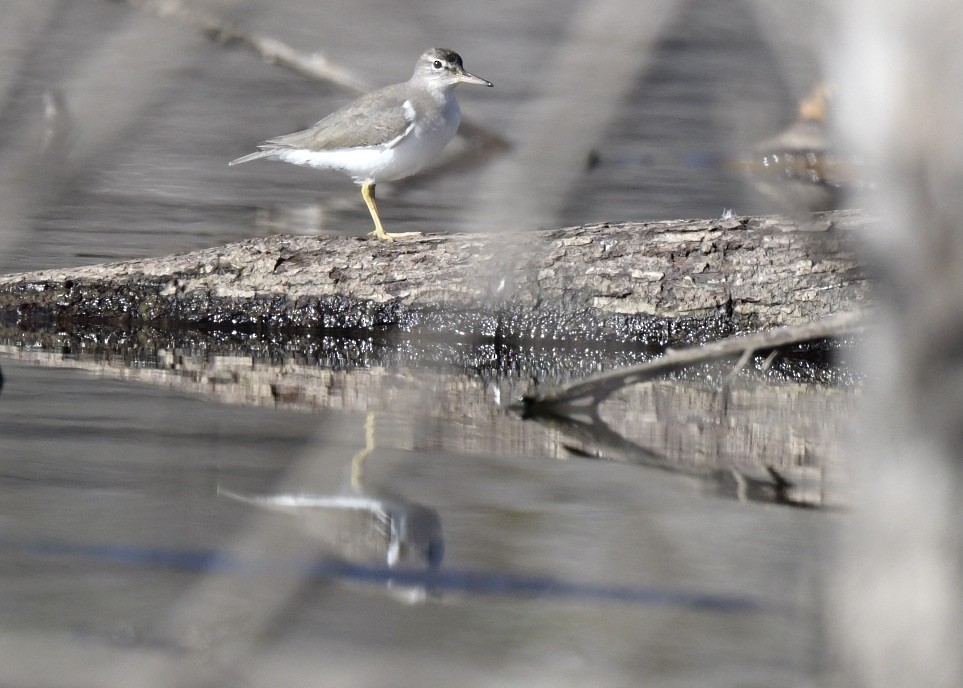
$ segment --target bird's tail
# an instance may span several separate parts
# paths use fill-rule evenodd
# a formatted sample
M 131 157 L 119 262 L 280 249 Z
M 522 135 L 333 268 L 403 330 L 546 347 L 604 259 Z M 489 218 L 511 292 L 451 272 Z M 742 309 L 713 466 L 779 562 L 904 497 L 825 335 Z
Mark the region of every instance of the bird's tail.
M 228 165 L 231 166 L 270 156 L 275 152 L 272 148 L 267 150 L 263 150 L 243 156 L 229 162 Z

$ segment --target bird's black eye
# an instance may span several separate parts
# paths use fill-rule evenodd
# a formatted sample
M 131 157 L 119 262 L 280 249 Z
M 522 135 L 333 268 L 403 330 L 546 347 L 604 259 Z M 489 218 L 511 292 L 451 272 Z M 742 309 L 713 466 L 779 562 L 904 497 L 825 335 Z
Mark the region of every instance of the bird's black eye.
M 437 70 L 438 70 L 442 69 L 443 65 L 443 63 L 439 60 L 435 60 L 433 63 L 433 68 Z

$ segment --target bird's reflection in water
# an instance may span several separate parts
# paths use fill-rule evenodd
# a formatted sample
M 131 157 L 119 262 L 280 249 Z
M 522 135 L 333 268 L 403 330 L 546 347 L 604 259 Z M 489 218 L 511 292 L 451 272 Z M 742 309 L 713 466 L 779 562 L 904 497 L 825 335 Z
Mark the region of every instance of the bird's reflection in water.
M 375 447 L 375 415 L 369 412 L 365 424 L 365 447 L 351 458 L 351 487 L 342 492 L 326 494 L 297 491 L 268 494 L 246 494 L 218 486 L 218 495 L 262 508 L 287 513 L 295 517 L 300 528 L 318 543 L 321 555 L 353 565 L 435 571 L 443 560 L 444 546 L 440 518 L 436 509 L 395 498 L 385 498 L 365 491 L 362 485 L 364 463 Z M 424 589 L 410 593 L 423 593 L 407 596 L 416 599 L 423 597 Z
M 351 563 L 410 567 L 420 566 L 437 567 L 441 562 L 443 555 L 443 542 L 439 516 L 435 510 L 418 504 L 381 499 L 370 495 L 289 493 L 261 495 L 246 495 L 219 488 L 220 495 L 263 508 L 289 513 L 298 517 L 302 528 L 322 545 L 323 549 Z

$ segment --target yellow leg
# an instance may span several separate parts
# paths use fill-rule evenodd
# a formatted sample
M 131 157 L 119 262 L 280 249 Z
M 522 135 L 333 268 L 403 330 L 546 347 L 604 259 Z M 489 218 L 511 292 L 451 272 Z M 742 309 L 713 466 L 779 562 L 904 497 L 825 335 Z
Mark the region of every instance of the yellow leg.
M 375 184 L 367 181 L 362 187 L 362 195 L 365 201 L 375 225 L 375 230 L 368 235 L 384 240 L 391 241 L 395 239 L 420 235 L 420 232 L 389 233 L 385 231 L 382 225 L 377 207 L 375 196 Z
M 368 456 L 375 448 L 375 413 L 369 412 L 366 417 L 364 426 L 365 430 L 365 448 L 356 453 L 352 458 L 351 463 L 351 484 L 353 489 L 358 492 L 362 491 L 363 464 Z

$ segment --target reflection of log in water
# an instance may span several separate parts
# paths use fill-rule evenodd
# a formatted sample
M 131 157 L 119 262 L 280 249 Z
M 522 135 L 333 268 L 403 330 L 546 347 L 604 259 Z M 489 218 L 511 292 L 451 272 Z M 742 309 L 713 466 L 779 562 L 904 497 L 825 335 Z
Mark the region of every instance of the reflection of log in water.
M 592 418 L 543 417 L 538 420 L 561 432 L 566 447 L 579 454 L 667 470 L 697 479 L 708 490 L 745 501 L 764 501 L 800 506 L 838 506 L 843 503 L 845 469 L 841 461 L 855 397 L 851 392 L 833 388 L 791 384 L 740 384 L 724 391 L 703 385 L 681 384 L 672 380 L 640 384 L 623 390 L 598 408 L 598 415 Z
M 602 404 L 617 390 L 634 388 L 659 376 L 705 363 L 740 357 L 734 369 L 728 373 L 714 397 L 727 417 L 730 402 L 735 401 L 730 384 L 757 351 L 771 350 L 762 366 L 766 370 L 782 347 L 815 339 L 848 334 L 861 325 L 862 317 L 857 313 L 843 313 L 816 322 L 730 338 L 682 350 L 671 350 L 642 364 L 620 368 L 524 397 L 517 408 L 522 415 L 553 426 L 607 458 L 696 475 L 719 492 L 745 500 L 810 506 L 824 503 L 820 460 L 814 462 L 805 454 L 793 456 L 789 466 L 776 468 L 773 463 L 787 448 L 774 446 L 777 453 L 771 451 L 753 452 L 751 446 L 728 447 L 729 442 L 740 434 L 733 432 L 707 432 L 716 448 L 711 454 L 732 456 L 722 467 L 701 465 L 699 458 L 708 454 L 703 446 L 689 446 L 681 454 L 682 462 L 665 455 L 681 435 L 676 432 L 694 418 L 678 418 L 678 423 L 664 422 L 664 433 L 641 442 L 629 438 L 641 429 L 631 425 L 618 432 L 601 415 Z M 802 486 L 783 473 L 790 466 L 797 472 L 816 464 L 816 479 Z M 699 436 L 710 423 L 714 415 L 703 410 L 694 419 Z M 756 457 L 747 470 L 737 467 L 741 457 Z M 756 438 L 765 444 L 772 431 L 767 428 Z M 592 451 L 580 446 L 574 450 L 581 454 Z M 808 428 L 801 438 L 814 437 Z M 748 426 L 750 439 L 756 424 Z
M 564 430 L 522 421 L 493 400 L 515 400 L 528 390 L 528 380 L 506 378 L 492 381 L 456 374 L 394 372 L 383 367 L 333 370 L 308 362 L 223 356 L 208 358 L 202 354 L 169 356 L 149 367 L 115 356 L 93 360 L 65 359 L 61 353 L 32 352 L 2 346 L 0 353 L 43 365 L 77 368 L 105 376 L 154 384 L 228 403 L 312 411 L 377 412 L 380 446 L 495 456 L 573 457 L 573 450 L 617 460 L 636 461 L 589 442 L 574 441 Z M 598 408 L 600 415 L 617 434 L 660 455 L 664 467 L 689 476 L 735 469 L 745 476 L 771 482 L 768 466 L 806 492 L 797 499 L 814 504 L 844 503 L 841 441 L 848 430 L 856 394 L 848 387 L 790 382 L 760 384 L 736 380 L 725 395 L 704 381 L 660 380 L 636 385 L 615 394 Z

